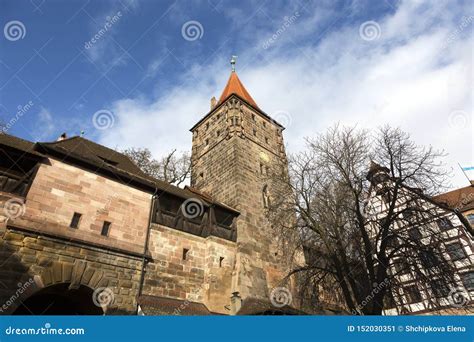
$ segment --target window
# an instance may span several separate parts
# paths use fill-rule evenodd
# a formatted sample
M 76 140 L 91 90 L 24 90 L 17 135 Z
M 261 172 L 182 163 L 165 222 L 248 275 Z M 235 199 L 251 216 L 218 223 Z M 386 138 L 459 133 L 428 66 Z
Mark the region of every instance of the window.
M 255 129 L 253 129 L 253 135 L 256 136 L 257 136 L 257 130 Z
M 442 230 L 447 230 L 453 228 L 453 226 L 451 222 L 448 218 L 443 218 L 437 221 L 437 223 L 438 227 Z
M 108 236 L 111 224 L 111 222 L 105 221 L 104 221 L 101 233 L 102 236 Z
M 464 286 L 467 290 L 474 290 L 474 272 L 469 272 L 460 275 L 461 277 L 462 282 Z
M 219 260 L 219 267 L 222 267 L 223 263 L 224 257 L 220 257 Z
M 392 293 L 391 291 L 388 291 L 384 299 L 384 308 L 388 309 L 397 307 L 396 306 L 396 303 Z
M 400 244 L 400 242 L 397 236 L 391 235 L 387 237 L 387 246 L 390 247 L 394 248 L 399 246 Z
M 417 286 L 416 285 L 406 286 L 404 293 L 405 292 L 408 303 L 417 303 L 422 301 L 422 296 Z
M 79 224 L 82 214 L 75 212 L 73 215 L 70 225 L 71 228 L 78 228 Z
M 266 122 L 265 121 L 261 122 L 263 123 L 263 127 L 266 127 Z
M 405 274 L 409 273 L 410 269 L 410 265 L 405 261 L 402 259 L 398 259 L 394 261 L 394 264 L 395 274 L 400 276 Z
M 453 261 L 462 259 L 466 257 L 466 254 L 464 249 L 461 243 L 460 242 L 456 242 L 448 245 L 446 245 L 446 248 L 447 252 Z
M 269 142 L 269 141 L 268 137 L 265 137 L 265 143 L 268 144 Z
M 205 139 L 205 146 L 208 146 L 209 144 L 209 139 Z
M 413 240 L 420 240 L 422 237 L 422 235 L 419 229 L 417 228 L 410 228 L 408 232 L 409 237 Z
M 444 281 L 440 279 L 436 279 L 438 280 L 434 280 L 431 284 L 431 289 L 433 293 L 436 298 L 440 298 L 448 296 L 450 292 L 450 290 L 445 281 Z
M 440 262 L 438 258 L 435 254 L 433 250 L 426 250 L 420 252 L 420 258 L 421 262 L 425 268 L 431 268 L 436 266 L 439 265 Z
M 216 136 L 219 136 L 220 134 L 220 130 L 217 130 L 216 132 Z
M 470 224 L 474 226 L 474 214 L 468 214 L 466 217 Z
M 207 122 L 205 127 L 207 131 L 209 128 L 209 122 Z
M 252 120 L 255 121 L 256 121 L 255 114 L 252 114 Z
M 263 207 L 268 209 L 270 202 L 268 191 L 268 186 L 266 185 L 265 184 L 262 191 L 263 203 Z
M 185 248 L 183 248 L 182 259 L 183 260 L 187 260 L 189 249 Z

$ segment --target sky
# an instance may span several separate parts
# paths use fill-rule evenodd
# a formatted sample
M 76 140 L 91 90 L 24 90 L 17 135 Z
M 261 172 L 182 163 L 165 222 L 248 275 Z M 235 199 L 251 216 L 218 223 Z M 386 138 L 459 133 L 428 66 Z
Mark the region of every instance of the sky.
M 191 127 L 210 110 L 210 97 L 220 95 L 231 72 L 229 61 L 232 55 L 238 55 L 236 69 L 239 77 L 261 109 L 285 126 L 284 137 L 288 152 L 294 153 L 304 149 L 305 137 L 312 137 L 337 123 L 374 130 L 386 124 L 408 131 L 418 144 L 431 145 L 448 153 L 446 163 L 453 168 L 452 188 L 469 185 L 457 164 L 474 167 L 473 72 L 474 6 L 472 1 L 382 1 L 269 1 L 244 1 L 210 0 L 195 1 L 107 0 L 0 0 L 0 16 L 3 34 L 0 38 L 0 119 L 7 127 L 7 132 L 31 141 L 54 141 L 64 131 L 70 136 L 84 133 L 84 137 L 113 148 L 148 147 L 157 158 L 173 150 L 191 150 Z

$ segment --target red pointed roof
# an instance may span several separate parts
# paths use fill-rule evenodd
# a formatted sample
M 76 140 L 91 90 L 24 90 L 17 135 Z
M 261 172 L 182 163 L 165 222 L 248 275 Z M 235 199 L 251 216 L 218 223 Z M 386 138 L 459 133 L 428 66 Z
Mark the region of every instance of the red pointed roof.
M 226 86 L 223 91 L 218 101 L 217 105 L 219 105 L 225 101 L 231 94 L 235 94 L 246 101 L 254 107 L 259 109 L 256 103 L 250 95 L 238 77 L 236 72 L 232 71 Z

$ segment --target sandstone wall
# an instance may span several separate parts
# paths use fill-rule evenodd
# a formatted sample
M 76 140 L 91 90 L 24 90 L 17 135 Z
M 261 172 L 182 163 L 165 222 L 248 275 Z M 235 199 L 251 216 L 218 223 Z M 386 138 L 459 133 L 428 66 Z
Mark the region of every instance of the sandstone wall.
M 108 247 L 113 247 L 135 252 L 142 253 L 147 229 L 151 198 L 150 194 L 82 169 L 50 158 L 50 165 L 42 163 L 26 198 L 26 212 L 22 217 L 18 218 L 17 223 L 27 225 L 41 231 L 57 234 L 70 238 L 79 239 Z M 74 212 L 82 214 L 78 229 L 69 228 Z M 101 232 L 104 221 L 111 222 L 109 236 L 102 236 Z

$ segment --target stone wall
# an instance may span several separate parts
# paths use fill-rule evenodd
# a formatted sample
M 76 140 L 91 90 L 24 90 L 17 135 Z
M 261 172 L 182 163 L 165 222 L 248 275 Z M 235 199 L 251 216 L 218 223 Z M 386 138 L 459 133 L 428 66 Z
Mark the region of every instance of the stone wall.
M 102 309 L 108 314 L 133 314 L 136 309 L 136 302 L 135 298 L 137 294 L 141 268 L 141 259 L 133 256 L 111 252 L 102 249 L 44 236 L 38 233 L 22 231 L 9 227 L 4 222 L 0 224 L 0 262 L 1 266 L 0 279 L 0 314 L 10 314 L 28 297 L 49 286 L 57 284 L 67 284 L 71 289 L 82 285 L 87 286 L 92 291 L 107 287 L 113 294 L 110 300 Z M 26 291 L 18 291 L 24 287 Z M 92 304 L 94 299 L 90 298 Z
M 160 225 L 154 224 L 151 229 L 149 248 L 153 262 L 148 264 L 143 291 L 143 294 L 148 295 L 176 298 L 205 304 L 210 311 L 225 314 L 230 312 L 224 307 L 230 305 L 232 273 L 235 257 L 235 243 L 212 236 L 204 238 L 179 231 Z
M 236 266 L 233 290 L 240 292 L 242 298 L 253 297 L 268 299 L 270 290 L 275 286 L 282 286 L 281 281 L 287 271 L 282 253 L 278 254 L 272 231 L 264 215 L 263 192 L 267 172 L 274 161 L 287 162 L 283 146 L 283 140 L 280 127 L 232 95 L 225 103 L 196 127 L 193 133 L 193 151 L 192 160 L 193 164 L 192 185 L 238 210 L 241 214 L 237 219 L 237 245 Z
M 142 254 L 148 224 L 151 196 L 150 194 L 85 170 L 53 159 L 49 159 L 50 163 L 41 165 L 26 198 L 26 213 L 16 221 L 20 225 L 25 225 L 45 232 L 57 234 L 73 239 L 79 239 L 108 247 L 114 247 Z M 78 229 L 68 227 L 75 212 L 82 214 Z M 101 232 L 104 221 L 112 222 L 108 236 L 102 236 Z

